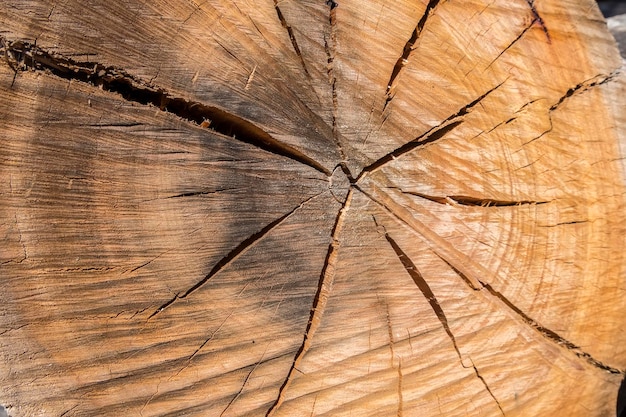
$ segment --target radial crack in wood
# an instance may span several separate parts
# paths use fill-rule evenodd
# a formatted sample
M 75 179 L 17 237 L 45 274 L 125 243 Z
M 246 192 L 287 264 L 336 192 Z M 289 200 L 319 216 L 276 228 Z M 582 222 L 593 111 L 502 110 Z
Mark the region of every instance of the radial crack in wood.
M 421 222 L 411 215 L 408 209 L 394 201 L 389 195 L 385 193 L 369 181 L 367 190 L 359 186 L 358 189 L 379 205 L 391 216 L 404 223 L 425 239 L 435 253 L 464 273 L 473 290 L 479 290 L 483 288 L 481 279 L 486 279 L 490 274 L 484 267 L 471 261 L 469 257 L 461 253 L 451 245 L 431 230 Z
M 546 25 L 543 19 L 540 15 L 536 8 L 535 1 L 536 0 L 526 0 L 529 6 L 534 17 L 534 19 L 540 26 L 545 34 L 546 38 L 550 44 L 551 40 L 550 34 Z
M 602 363 L 571 342 L 565 339 L 553 331 L 542 326 L 526 314 L 503 295 L 492 287 L 485 279 L 468 277 L 459 266 L 452 263 L 450 253 L 434 246 L 432 250 L 473 290 L 484 294 L 483 290 L 487 289 L 488 293 L 500 300 L 509 310 L 520 318 L 526 324 L 534 329 L 549 341 L 572 352 L 578 357 L 585 360 L 594 367 L 607 371 L 613 374 L 625 374 L 626 372 Z M 434 245 L 444 240 L 439 237 L 430 233 L 422 235 L 419 230 L 426 230 L 408 211 L 399 209 L 398 205 L 390 204 L 391 199 L 377 200 L 375 196 L 365 193 L 374 201 L 384 207 L 388 214 L 410 227 L 415 233 L 421 234 L 423 238 L 431 241 Z M 427 289 L 428 284 L 421 277 L 418 272 L 413 273 L 408 271 L 417 271 L 416 267 L 386 233 L 386 238 L 394 249 L 403 263 L 409 274 L 420 282 L 418 286 L 430 302 L 438 304 L 431 291 Z M 439 314 L 443 314 L 442 310 L 433 306 L 434 310 L 440 318 Z M 396 207 L 396 212 L 389 207 Z M 455 341 L 454 343 L 458 353 L 458 348 Z M 446 328 L 448 324 L 441 324 Z M 451 333 L 447 333 L 452 337 Z
M 534 415 L 603 416 L 611 413 L 626 364 L 624 275 L 626 271 L 624 202 L 626 119 L 623 115 L 626 80 L 619 55 L 593 0 L 343 1 L 181 2 L 48 2 L 8 0 L 0 12 L 0 123 L 5 134 L 0 151 L 0 272 L 5 290 L 0 293 L 0 390 L 10 415 L 261 416 L 467 416 Z
M 316 161 L 294 148 L 275 139 L 265 131 L 249 121 L 216 107 L 178 97 L 172 97 L 165 90 L 137 78 L 122 70 L 91 62 L 78 62 L 66 57 L 53 55 L 32 44 L 22 41 L 9 41 L 0 36 L 0 41 L 5 44 L 4 55 L 8 64 L 15 72 L 29 70 L 48 71 L 64 79 L 82 81 L 121 95 L 128 101 L 152 105 L 203 127 L 208 127 L 217 132 L 307 165 L 330 176 L 330 172 Z
M 286 391 L 289 387 L 294 373 L 299 372 L 297 367 L 311 346 L 312 340 L 320 324 L 330 294 L 332 290 L 335 271 L 335 264 L 337 261 L 337 254 L 340 244 L 340 235 L 343 227 L 344 219 L 350 207 L 353 191 L 351 188 L 347 194 L 346 199 L 338 213 L 331 234 L 331 241 L 329 245 L 327 255 L 321 273 L 317 292 L 314 299 L 309 320 L 304 335 L 301 347 L 296 354 L 291 368 L 279 392 L 275 402 L 271 406 L 266 414 L 268 417 L 274 414 L 282 404 Z
M 285 221 L 311 200 L 321 195 L 321 193 L 309 198 L 289 212 L 268 224 L 260 230 L 246 238 L 215 264 L 209 273 L 205 277 L 181 294 L 177 293 L 174 297 L 155 310 L 148 318 L 149 319 L 155 316 L 169 307 L 178 300 L 186 298 L 199 289 L 214 276 L 234 261 L 239 257 L 244 254 L 258 242 L 274 229 L 281 225 Z
M 275 9 L 282 26 L 287 30 L 289 38 L 290 38 L 294 51 L 298 57 L 302 65 L 302 67 L 307 76 L 310 76 L 303 58 L 294 33 L 292 28 L 287 22 L 281 11 L 277 0 L 274 0 Z
M 435 142 L 443 138 L 451 131 L 463 123 L 463 117 L 467 114 L 477 105 L 490 94 L 499 88 L 505 82 L 502 82 L 484 93 L 474 100 L 460 108 L 457 112 L 451 115 L 441 122 L 413 140 L 405 144 L 365 167 L 363 169 L 357 178 L 357 181 L 365 175 L 376 171 L 383 167 L 390 162 L 425 145 Z
M 572 351 L 575 355 L 584 360 L 596 368 L 607 371 L 613 374 L 618 374 L 625 375 L 626 371 L 615 368 L 605 364 L 597 360 L 579 347 L 559 335 L 555 332 L 542 326 L 523 312 L 500 293 L 492 288 L 490 284 L 485 284 L 484 288 L 486 288 L 488 292 L 502 301 L 506 306 L 520 317 L 530 326 L 535 329 L 546 338 L 552 341 L 558 345 Z
M 522 39 L 522 38 L 535 24 L 539 22 L 538 18 L 536 16 L 519 34 L 519 35 L 508 44 L 491 62 L 487 67 L 487 70 L 492 65 L 504 54 L 518 42 Z
M 424 279 L 416 266 L 391 236 L 387 232 L 383 225 L 384 237 L 393 249 L 406 270 L 413 280 L 415 284 L 429 303 L 433 311 L 436 315 L 441 323 L 442 326 L 449 337 L 462 363 L 463 359 L 455 338 L 450 329 L 448 321 L 442 308 L 427 282 Z M 378 227 L 379 224 L 374 217 L 374 221 Z
M 416 266 L 390 235 L 385 230 L 384 234 L 386 239 L 391 246 L 406 270 L 429 303 L 433 311 L 436 315 L 449 338 L 459 358 L 460 363 L 463 367 L 467 367 L 463 361 L 464 359 L 459 348 L 457 341 L 452 332 L 445 314 L 441 306 L 427 282 L 426 282 Z M 489 394 L 497 405 L 503 416 L 505 415 L 504 411 L 485 380 L 472 361 L 472 367 L 478 379 L 482 382 Z M 374 218 L 375 223 L 378 224 Z
M 387 97 L 383 110 L 384 111 L 386 107 L 393 97 L 391 90 L 393 87 L 396 79 L 402 69 L 408 60 L 413 50 L 414 46 L 422 32 L 428 18 L 434 11 L 440 0 L 430 0 L 426 6 L 426 8 L 422 16 L 418 22 L 411 36 L 405 45 L 402 54 L 398 59 L 393 69 L 387 85 L 387 92 L 386 90 Z
M 618 69 L 607 75 L 599 74 L 592 78 L 585 80 L 573 87 L 567 90 L 567 92 L 554 104 L 550 107 L 550 111 L 556 110 L 565 100 L 574 95 L 583 93 L 591 88 L 605 84 L 613 80 L 622 72 Z
M 468 196 L 451 195 L 449 196 L 435 196 L 412 191 L 404 191 L 400 189 L 399 191 L 404 194 L 411 195 L 441 204 L 459 205 L 463 206 L 478 207 L 506 207 L 526 205 L 548 204 L 550 201 L 518 200 L 501 200 L 480 198 Z M 392 186 L 391 189 L 395 189 Z
M 582 94 L 590 89 L 607 83 L 611 81 L 621 73 L 620 69 L 615 71 L 608 75 L 598 75 L 582 82 L 573 87 L 569 88 L 564 95 L 560 97 L 557 101 L 548 108 L 547 112 L 549 127 L 538 135 L 525 142 L 523 146 L 527 145 L 541 138 L 545 135 L 551 132 L 553 128 L 552 115 L 553 112 L 558 110 L 561 105 L 568 99 L 575 95 Z

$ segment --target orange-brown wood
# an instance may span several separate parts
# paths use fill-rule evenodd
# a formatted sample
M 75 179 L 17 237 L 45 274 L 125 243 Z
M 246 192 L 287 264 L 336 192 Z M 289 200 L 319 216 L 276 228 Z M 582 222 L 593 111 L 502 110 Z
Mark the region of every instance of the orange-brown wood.
M 0 10 L 0 123 L 3 131 L 0 149 L 0 402 L 12 416 L 91 416 L 608 416 L 614 413 L 617 390 L 626 370 L 626 111 L 626 80 L 618 50 L 595 3 L 590 0 L 282 1 L 182 2 L 8 1 Z

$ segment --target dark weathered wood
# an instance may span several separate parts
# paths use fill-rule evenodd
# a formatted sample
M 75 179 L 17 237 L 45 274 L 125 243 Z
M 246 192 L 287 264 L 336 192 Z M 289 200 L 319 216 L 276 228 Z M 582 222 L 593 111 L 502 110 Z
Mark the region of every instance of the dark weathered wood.
M 519 1 L 340 1 L 333 7 L 323 1 L 291 2 L 50 2 L 10 0 L 0 11 L 2 62 L 0 66 L 0 237 L 0 402 L 15 417 L 35 415 L 386 416 L 612 415 L 626 364 L 626 259 L 626 112 L 626 81 L 618 51 L 594 2 L 588 0 Z

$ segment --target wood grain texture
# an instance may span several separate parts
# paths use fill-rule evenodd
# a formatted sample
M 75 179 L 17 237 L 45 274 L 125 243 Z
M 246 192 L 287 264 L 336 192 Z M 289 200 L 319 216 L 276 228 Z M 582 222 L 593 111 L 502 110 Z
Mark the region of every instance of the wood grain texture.
M 9 1 L 0 9 L 0 122 L 2 126 L 0 157 L 0 402 L 12 416 L 439 416 L 611 416 L 626 366 L 626 78 L 619 53 L 594 2 L 585 0 L 339 2 L 335 8 L 322 1 L 143 2 Z

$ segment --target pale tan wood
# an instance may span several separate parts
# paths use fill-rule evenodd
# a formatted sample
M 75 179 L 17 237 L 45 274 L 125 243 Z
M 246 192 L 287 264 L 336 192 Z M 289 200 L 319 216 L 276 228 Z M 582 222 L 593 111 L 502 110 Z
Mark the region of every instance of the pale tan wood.
M 158 2 L 9 1 L 1 10 L 0 120 L 3 132 L 0 154 L 0 279 L 0 401 L 14 417 L 35 415 L 388 416 L 612 415 L 626 364 L 626 207 L 626 80 L 617 48 L 595 4 L 591 0 L 517 1 L 339 1 L 335 8 L 321 1 Z

